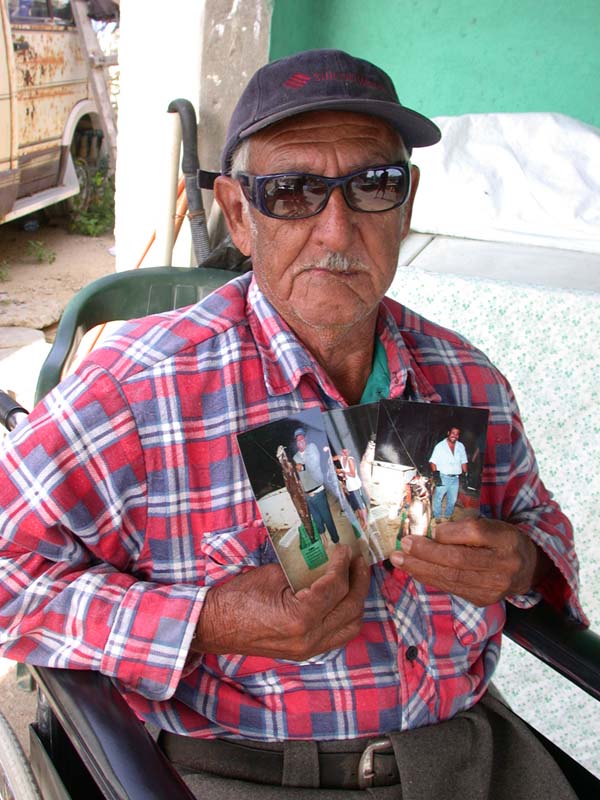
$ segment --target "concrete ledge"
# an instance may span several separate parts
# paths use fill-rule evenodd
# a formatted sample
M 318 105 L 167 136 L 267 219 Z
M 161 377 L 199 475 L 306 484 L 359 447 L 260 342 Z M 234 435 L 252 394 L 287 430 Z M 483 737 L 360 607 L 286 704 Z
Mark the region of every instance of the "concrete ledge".
M 42 332 L 38 330 L 24 327 L 0 327 L 0 389 L 13 392 L 18 402 L 28 410 L 33 407 L 35 390 L 40 369 L 52 345 L 46 341 Z

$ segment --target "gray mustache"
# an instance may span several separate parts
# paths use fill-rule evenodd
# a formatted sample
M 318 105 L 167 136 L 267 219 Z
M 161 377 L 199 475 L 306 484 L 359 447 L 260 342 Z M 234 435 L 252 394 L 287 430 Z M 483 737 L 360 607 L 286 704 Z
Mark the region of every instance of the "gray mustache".
M 367 271 L 368 267 L 359 259 L 349 257 L 342 253 L 335 252 L 324 256 L 320 259 L 312 264 L 311 266 L 318 269 L 324 269 L 333 272 Z

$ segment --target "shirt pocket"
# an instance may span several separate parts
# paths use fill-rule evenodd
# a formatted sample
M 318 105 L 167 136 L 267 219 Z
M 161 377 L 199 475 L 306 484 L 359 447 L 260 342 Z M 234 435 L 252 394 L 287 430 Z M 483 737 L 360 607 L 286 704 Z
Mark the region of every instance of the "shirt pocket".
M 201 543 L 201 548 L 205 569 L 205 585 L 210 588 L 223 582 L 250 569 L 270 563 L 278 562 L 265 528 L 260 522 L 255 525 L 245 525 L 204 533 Z
M 462 645 L 470 648 L 484 643 L 502 628 L 504 621 L 504 608 L 502 603 L 498 603 L 492 606 L 477 606 L 456 595 L 450 595 L 453 619 L 454 632 Z

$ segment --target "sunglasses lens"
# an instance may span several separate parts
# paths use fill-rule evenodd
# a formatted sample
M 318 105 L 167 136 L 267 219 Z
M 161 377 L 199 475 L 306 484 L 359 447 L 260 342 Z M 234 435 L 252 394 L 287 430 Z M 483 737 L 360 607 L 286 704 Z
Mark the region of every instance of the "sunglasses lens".
M 368 169 L 350 176 L 338 178 L 329 178 L 317 175 L 299 173 L 281 174 L 269 176 L 256 176 L 256 186 L 258 193 L 257 207 L 266 214 L 279 219 L 300 219 L 314 215 L 323 210 L 331 193 L 336 187 L 341 186 L 347 203 L 354 210 L 368 212 L 386 211 L 402 205 L 407 198 L 410 185 L 409 166 L 388 165 Z
M 345 187 L 345 192 L 348 203 L 352 208 L 362 211 L 373 212 L 389 210 L 402 204 L 406 199 L 409 187 L 408 170 L 401 167 L 387 166 L 379 168 L 367 170 L 353 177 Z
M 281 175 L 266 180 L 263 186 L 263 202 L 269 213 L 278 218 L 296 219 L 308 216 L 318 211 L 325 203 L 327 196 L 327 185 L 316 176 L 306 175 Z

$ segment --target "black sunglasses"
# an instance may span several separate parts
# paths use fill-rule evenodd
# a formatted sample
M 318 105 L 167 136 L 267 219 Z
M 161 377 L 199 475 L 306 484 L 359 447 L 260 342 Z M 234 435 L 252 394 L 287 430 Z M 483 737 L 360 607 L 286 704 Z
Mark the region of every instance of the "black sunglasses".
M 334 178 L 313 174 L 294 172 L 258 176 L 240 172 L 236 176 L 248 201 L 263 214 L 278 219 L 303 219 L 320 213 L 325 207 L 333 190 L 340 186 L 347 204 L 352 210 L 373 213 L 388 211 L 405 204 L 410 192 L 410 166 L 408 162 L 397 162 L 393 164 L 364 168 L 348 175 Z

